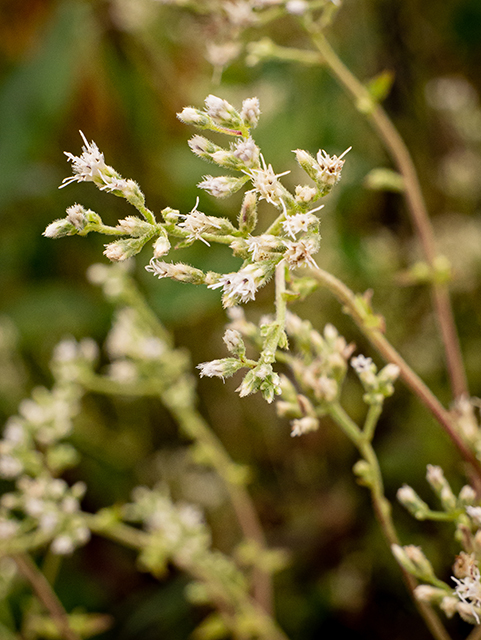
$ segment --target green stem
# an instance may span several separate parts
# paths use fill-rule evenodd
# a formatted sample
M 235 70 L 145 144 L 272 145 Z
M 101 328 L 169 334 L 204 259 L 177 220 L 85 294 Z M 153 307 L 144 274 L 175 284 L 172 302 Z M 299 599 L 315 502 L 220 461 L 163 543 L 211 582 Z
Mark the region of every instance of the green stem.
M 372 322 L 374 315 L 368 316 L 360 311 L 358 299 L 346 285 L 334 276 L 319 268 L 310 270 L 315 279 L 331 291 L 336 298 L 344 305 L 345 309 L 351 316 L 363 334 L 384 358 L 388 362 L 396 364 L 400 369 L 402 378 L 406 384 L 420 399 L 447 433 L 466 461 L 470 463 L 475 474 L 481 479 L 481 464 L 475 455 L 462 439 L 456 430 L 450 413 L 442 405 L 437 398 L 426 385 L 409 366 L 402 357 L 385 337 L 379 327 L 379 323 Z
M 382 412 L 383 407 L 382 403 L 377 403 L 369 406 L 368 412 L 366 418 L 363 429 L 364 437 L 370 442 L 372 441 L 377 424 L 380 416 Z
M 275 624 L 257 599 L 253 601 L 248 597 L 242 598 L 242 601 L 230 602 L 226 597 L 225 589 L 223 584 L 219 584 L 209 571 L 204 568 L 201 562 L 185 562 L 178 556 L 174 562 L 179 568 L 189 573 L 195 578 L 206 584 L 209 588 L 209 592 L 215 599 L 215 603 L 226 623 L 232 628 L 234 625 L 236 608 L 239 607 L 246 612 L 253 611 L 262 618 L 264 632 L 261 637 L 267 640 L 287 640 L 286 636 Z M 123 545 L 139 551 L 148 543 L 150 535 L 145 532 L 119 522 L 114 523 L 107 521 L 100 515 L 85 514 L 91 531 L 115 541 Z
M 390 548 L 394 544 L 400 544 L 391 513 L 391 506 L 384 494 L 383 480 L 377 457 L 373 448 L 365 433 L 355 424 L 339 403 L 335 402 L 328 406 L 328 413 L 348 437 L 368 464 L 370 468 L 371 474 L 369 485 L 374 511 L 383 534 Z M 433 636 L 438 640 L 450 640 L 450 637 L 436 613 L 427 605 L 416 598 L 414 591 L 417 585 L 417 580 L 402 567 L 400 566 L 405 584 L 416 607 L 425 621 Z
M 435 268 L 437 253 L 435 245 L 434 233 L 423 197 L 417 173 L 409 152 L 402 138 L 384 110 L 374 101 L 366 88 L 350 71 L 339 58 L 322 33 L 306 26 L 310 39 L 321 55 L 325 64 L 346 90 L 355 99 L 356 103 L 375 128 L 403 178 L 405 188 L 404 192 L 413 225 L 419 238 L 426 260 L 431 267 Z M 447 284 L 433 281 L 433 298 L 445 351 L 447 364 L 454 397 L 467 395 L 468 391 L 465 371 Z

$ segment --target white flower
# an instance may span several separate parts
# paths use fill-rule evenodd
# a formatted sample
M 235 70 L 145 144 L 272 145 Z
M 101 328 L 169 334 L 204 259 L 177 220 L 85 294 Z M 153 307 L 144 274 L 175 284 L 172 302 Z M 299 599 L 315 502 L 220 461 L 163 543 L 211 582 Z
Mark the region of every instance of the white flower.
M 314 417 L 306 416 L 299 419 L 295 419 L 291 421 L 291 437 L 295 437 L 311 432 L 316 431 L 319 427 L 319 421 Z
M 289 216 L 281 223 L 285 233 L 295 239 L 296 234 L 300 232 L 307 232 L 309 228 L 318 222 L 318 219 L 311 212 L 299 213 Z M 322 208 L 325 205 L 321 205 Z
M 312 255 L 318 251 L 318 243 L 312 239 L 306 240 L 305 239 L 296 242 L 288 241 L 283 242 L 287 246 L 284 256 L 290 268 L 294 268 L 302 266 L 306 266 L 309 264 L 317 269 L 317 265 L 312 256 Z
M 295 198 L 297 202 L 304 203 L 308 203 L 312 201 L 316 197 L 317 193 L 317 189 L 313 187 L 310 187 L 306 185 L 297 185 L 295 189 Z M 323 205 L 319 208 L 321 208 L 325 205 Z
M 59 188 L 62 188 L 73 182 L 92 181 L 105 185 L 106 179 L 110 178 L 113 171 L 105 162 L 103 154 L 93 140 L 90 144 L 81 130 L 80 134 L 85 144 L 82 148 L 82 154 L 78 157 L 68 152 L 64 152 L 67 157 L 72 163 L 72 176 L 65 178 Z
M 351 359 L 351 365 L 359 376 L 361 373 L 372 371 L 373 363 L 372 359 L 361 354 L 358 356 Z
M 225 307 L 234 306 L 239 303 L 244 303 L 255 299 L 255 294 L 261 283 L 264 271 L 255 264 L 251 264 L 236 272 L 225 274 L 221 276 L 217 282 L 208 286 L 208 288 L 215 289 L 223 287 L 223 303 Z
M 460 579 L 454 577 L 450 578 L 456 583 L 455 593 L 462 602 L 470 606 L 471 612 L 475 618 L 478 624 L 480 624 L 480 619 L 478 614 L 473 607 L 481 607 L 481 592 L 480 571 L 474 561 L 469 564 L 468 573 L 465 577 Z
M 340 180 L 342 168 L 345 162 L 344 157 L 352 148 L 351 146 L 338 157 L 334 155 L 331 156 L 321 149 L 317 155 L 317 162 L 319 166 L 318 173 L 318 179 L 325 184 L 329 186 L 333 186 Z
M 287 171 L 280 174 L 275 174 L 271 165 L 266 166 L 266 165 L 261 155 L 263 162 L 263 169 L 254 169 L 249 172 L 255 191 L 259 194 L 259 199 L 264 199 L 275 206 L 282 206 L 282 197 L 284 194 L 284 188 L 278 180 L 278 178 L 291 172 Z
M 256 97 L 243 100 L 242 107 L 240 114 L 242 118 L 247 125 L 251 127 L 255 127 L 258 121 L 261 114 L 260 109 L 259 99 Z
M 197 207 L 199 203 L 199 198 L 197 198 L 195 206 L 190 213 L 184 216 L 184 221 L 178 224 L 178 226 L 183 228 L 188 232 L 187 241 L 200 240 L 208 246 L 210 246 L 208 242 L 202 236 L 203 233 L 211 232 L 214 229 L 221 229 L 220 225 L 214 216 L 209 216 L 197 210 Z
M 253 260 L 256 261 L 268 259 L 271 255 L 273 251 L 279 250 L 279 240 L 277 236 L 266 234 L 258 236 L 252 236 L 246 239 L 248 250 L 252 255 Z

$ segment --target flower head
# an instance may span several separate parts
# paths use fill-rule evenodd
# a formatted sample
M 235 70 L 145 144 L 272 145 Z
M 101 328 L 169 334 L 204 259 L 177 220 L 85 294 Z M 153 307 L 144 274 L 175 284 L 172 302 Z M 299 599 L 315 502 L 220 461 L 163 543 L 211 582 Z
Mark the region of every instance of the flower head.
M 91 181 L 96 183 L 100 187 L 105 186 L 108 181 L 107 178 L 111 178 L 116 172 L 104 162 L 104 155 L 93 141 L 90 144 L 81 130 L 80 134 L 85 144 L 82 148 L 82 154 L 78 157 L 68 152 L 64 152 L 67 157 L 72 163 L 72 176 L 65 178 L 62 182 L 60 189 L 73 182 Z
M 255 299 L 255 294 L 257 290 L 265 282 L 265 274 L 263 269 L 256 264 L 251 264 L 241 269 L 237 272 L 225 274 L 220 277 L 218 281 L 213 284 L 208 285 L 208 288 L 215 289 L 222 287 L 223 291 L 223 303 L 224 307 L 229 307 Z

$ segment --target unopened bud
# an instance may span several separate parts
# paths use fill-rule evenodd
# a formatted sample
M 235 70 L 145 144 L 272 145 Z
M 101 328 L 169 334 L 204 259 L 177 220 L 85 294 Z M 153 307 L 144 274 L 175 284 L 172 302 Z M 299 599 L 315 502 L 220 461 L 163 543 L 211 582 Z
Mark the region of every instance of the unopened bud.
M 151 228 L 150 224 L 142 220 L 136 216 L 129 216 L 122 220 L 121 219 L 117 225 L 117 228 L 126 233 L 134 237 L 139 237 L 149 232 Z
M 397 499 L 417 520 L 424 520 L 427 516 L 430 510 L 428 505 L 422 500 L 410 486 L 405 484 L 397 492 Z
M 458 497 L 458 501 L 460 502 L 461 506 L 473 505 L 476 500 L 476 493 L 474 489 L 469 485 L 464 485 L 461 490 Z
M 428 603 L 432 605 L 439 605 L 446 597 L 446 591 L 441 588 L 422 584 L 424 585 L 419 585 L 414 589 L 414 593 L 416 597 L 419 601 Z
M 456 498 L 450 486 L 445 477 L 441 467 L 433 465 L 427 465 L 427 470 L 426 479 L 441 501 L 443 508 L 447 511 L 453 511 L 456 507 Z
M 238 219 L 239 225 L 239 230 L 244 233 L 251 233 L 254 229 L 257 223 L 257 197 L 255 191 L 246 191 L 242 204 Z
M 163 234 L 158 237 L 153 246 L 153 250 L 154 258 L 158 259 L 165 255 L 169 252 L 171 246 L 167 236 Z
M 261 113 L 260 108 L 259 101 L 257 97 L 253 97 L 243 101 L 240 115 L 247 127 L 254 128 L 257 124 Z
M 153 274 L 160 279 L 167 277 L 182 282 L 197 284 L 205 284 L 205 274 L 201 270 L 182 263 L 166 263 L 152 258 L 145 269 Z
M 216 177 L 210 176 L 205 176 L 203 181 L 196 186 L 205 190 L 215 197 L 224 198 L 229 196 L 235 193 L 246 183 L 249 178 L 246 176 L 239 178 L 228 176 L 220 176 Z
M 171 224 L 176 224 L 178 221 L 180 214 L 179 210 L 175 210 L 169 207 L 167 207 L 161 211 L 161 213 L 165 222 Z
M 200 377 L 219 377 L 223 379 L 231 376 L 245 365 L 236 358 L 222 358 L 224 359 L 219 359 L 208 362 L 201 363 L 196 366 L 200 371 Z
M 229 352 L 236 356 L 241 358 L 245 357 L 246 350 L 244 342 L 241 335 L 239 331 L 231 329 L 227 329 L 224 335 L 223 339 Z
M 70 222 L 66 218 L 60 219 L 54 221 L 48 225 L 43 233 L 45 237 L 54 239 L 69 235 L 74 235 L 78 233 L 78 229 Z
M 66 220 L 75 226 L 78 231 L 81 231 L 86 225 L 88 221 L 87 218 L 87 212 L 83 206 L 79 204 L 75 204 L 68 208 L 66 212 L 67 212 Z
M 125 260 L 139 253 L 143 247 L 146 241 L 144 238 L 132 238 L 130 239 L 122 239 L 105 245 L 104 255 L 110 260 L 116 262 Z
M 242 122 L 240 114 L 235 110 L 233 106 L 225 100 L 211 94 L 205 100 L 205 105 L 207 114 L 217 125 L 231 129 L 237 129 L 242 126 Z
M 204 112 L 194 108 L 190 107 L 185 107 L 177 116 L 182 122 L 186 124 L 190 124 L 202 128 L 208 128 L 212 124 L 211 120 Z

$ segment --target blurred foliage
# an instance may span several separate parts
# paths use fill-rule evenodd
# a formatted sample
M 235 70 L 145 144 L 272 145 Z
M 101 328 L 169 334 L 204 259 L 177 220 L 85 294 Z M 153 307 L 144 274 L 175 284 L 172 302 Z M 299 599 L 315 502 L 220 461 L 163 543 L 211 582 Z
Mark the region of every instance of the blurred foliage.
M 185 145 L 192 132 L 174 118 L 184 105 L 200 106 L 209 92 L 238 104 L 246 97 L 258 95 L 263 113 L 255 138 L 276 170 L 297 172 L 290 149 L 326 150 L 337 154 L 352 145 L 340 185 L 327 200 L 322 216 L 323 241 L 319 261 L 356 290 L 374 289 L 374 308 L 385 315 L 390 339 L 445 403 L 450 400 L 429 294 L 423 286 L 400 286 L 399 274 L 419 258 L 400 194 L 366 190 L 365 178 L 374 168 L 390 166 L 379 142 L 335 82 L 321 69 L 274 62 L 248 69 L 241 60 L 224 70 L 220 83 L 205 58 L 205 43 L 210 37 L 208 18 L 150 0 L 2 0 L 0 7 L 0 312 L 3 316 L 0 373 L 0 410 L 5 418 L 34 384 L 49 384 L 48 362 L 53 345 L 67 333 L 102 340 L 110 324 L 110 308 L 85 278 L 85 268 L 99 259 L 103 247 L 97 238 L 51 241 L 41 236 L 46 225 L 76 201 L 100 212 L 108 224 L 129 213 L 128 205 L 85 184 L 56 189 L 69 170 L 62 150 L 80 152 L 79 128 L 104 151 L 108 163 L 141 185 L 154 212 L 168 205 L 186 212 L 193 207 L 198 191 L 195 186 L 207 168 Z M 233 392 L 237 383 L 200 380 L 201 408 L 235 460 L 249 463 L 254 471 L 253 493 L 270 544 L 290 550 L 291 564 L 276 580 L 279 621 L 293 640 L 307 640 L 328 633 L 351 632 L 362 638 L 428 637 L 403 590 L 398 572 L 375 526 L 366 491 L 355 486 L 350 470 L 356 459 L 352 448 L 327 420 L 318 433 L 293 441 L 271 408 L 256 397 L 241 401 Z M 395 79 L 385 104 L 413 153 L 443 252 L 454 262 L 454 305 L 474 396 L 481 394 L 480 326 L 481 154 L 481 6 L 477 0 L 449 0 L 431 4 L 418 0 L 346 0 L 330 38 L 347 64 L 365 81 L 388 69 Z M 158 404 L 125 399 L 107 400 L 89 396 L 75 439 L 85 459 L 76 473 L 86 480 L 93 508 L 125 499 L 131 487 L 172 469 L 183 493 L 191 491 L 188 469 L 179 461 L 186 443 L 179 440 L 174 423 Z M 185 639 L 205 613 L 191 608 L 183 595 L 185 579 L 174 573 L 161 584 L 136 572 L 130 552 L 96 539 L 86 549 L 63 562 L 57 589 L 66 607 L 108 612 L 117 621 L 102 639 L 136 640 Z M 390 498 L 404 481 L 423 494 L 426 463 L 438 464 L 461 486 L 462 465 L 447 439 L 400 383 L 396 394 L 388 403 L 376 441 Z M 151 305 L 175 335 L 177 343 L 191 349 L 194 364 L 218 356 L 224 320 L 216 292 L 154 279 L 145 274 L 141 257 L 137 273 Z M 395 505 L 405 542 L 419 539 L 440 571 L 448 572 L 453 550 L 444 526 L 419 528 Z M 367 355 L 370 349 L 328 294 L 320 291 L 295 309 L 319 327 L 330 320 Z M 181 260 L 218 270 L 229 270 L 227 249 L 195 247 L 182 251 Z M 228 549 L 237 541 L 231 514 L 210 504 L 209 517 L 218 547 Z M 270 35 L 281 44 L 303 46 L 302 36 L 287 18 L 273 25 Z M 235 217 L 240 200 L 217 201 L 200 193 L 202 210 Z M 345 405 L 354 418 L 362 419 L 364 409 L 354 382 L 346 388 Z M 270 307 L 269 287 L 262 293 L 256 314 Z M 168 452 L 161 461 L 153 452 L 161 448 Z

